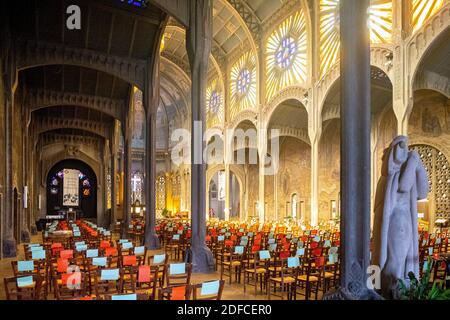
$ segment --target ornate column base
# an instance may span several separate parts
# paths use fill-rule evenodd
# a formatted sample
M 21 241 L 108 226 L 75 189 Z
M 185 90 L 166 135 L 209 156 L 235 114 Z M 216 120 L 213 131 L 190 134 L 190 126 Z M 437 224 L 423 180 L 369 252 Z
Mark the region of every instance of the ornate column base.
M 9 258 L 16 257 L 17 255 L 17 247 L 16 240 L 13 238 L 9 238 L 11 239 L 4 239 L 3 242 L 3 258 Z
M 145 247 L 150 250 L 155 250 L 160 249 L 159 237 L 158 236 L 155 232 L 151 232 L 150 234 L 146 234 L 145 237 Z
M 27 229 L 21 231 L 21 242 L 24 243 L 29 243 L 30 241 L 30 231 Z
M 336 289 L 328 292 L 323 296 L 323 300 L 384 300 L 384 298 L 376 292 L 373 290 L 365 290 L 356 294 L 357 295 L 351 293 L 347 290 L 342 288 L 343 287 L 340 287 Z
M 199 247 L 191 247 L 189 254 L 191 254 L 191 259 L 194 273 L 210 273 L 214 272 L 214 267 L 215 267 L 213 255 L 209 248 L 205 245 Z

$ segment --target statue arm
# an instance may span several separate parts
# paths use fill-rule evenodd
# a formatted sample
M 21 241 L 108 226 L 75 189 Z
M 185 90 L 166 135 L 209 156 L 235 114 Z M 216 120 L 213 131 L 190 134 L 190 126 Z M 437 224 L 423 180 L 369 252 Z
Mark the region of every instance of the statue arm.
M 428 197 L 429 189 L 428 179 L 427 172 L 421 162 L 417 167 L 416 174 L 417 180 L 416 185 L 417 183 L 417 192 L 418 200 L 422 199 L 426 199 Z
M 403 193 L 408 192 L 410 191 L 413 185 L 416 181 L 416 170 L 418 166 L 420 159 L 418 158 L 418 154 L 414 152 L 412 152 L 408 155 L 408 159 L 407 159 L 405 168 L 402 170 L 401 175 L 399 182 L 399 192 Z

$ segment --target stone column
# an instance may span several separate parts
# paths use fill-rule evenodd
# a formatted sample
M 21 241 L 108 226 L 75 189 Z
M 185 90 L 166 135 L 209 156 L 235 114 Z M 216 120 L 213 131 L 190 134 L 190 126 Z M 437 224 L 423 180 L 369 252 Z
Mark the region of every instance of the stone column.
M 23 179 L 23 183 L 24 187 L 22 200 L 23 202 L 22 218 L 21 237 L 21 242 L 25 243 L 29 243 L 30 241 L 29 216 L 31 211 L 31 204 L 30 197 L 31 193 L 30 180 L 31 176 L 30 167 L 30 162 L 29 143 L 30 131 L 29 129 L 31 117 L 31 113 L 27 110 L 24 112 L 22 112 L 23 118 L 23 124 L 25 128 L 25 132 L 22 136 L 22 152 L 23 157 L 22 161 Z M 25 198 L 25 185 L 27 189 L 26 200 Z M 23 110 L 27 106 L 22 106 Z
M 13 119 L 12 115 L 13 111 L 13 95 L 11 86 L 8 86 L 8 82 L 5 81 L 6 86 L 5 99 L 5 147 L 5 156 L 4 160 L 5 170 L 5 196 L 3 232 L 3 242 L 2 249 L 4 258 L 12 257 L 16 257 L 16 240 L 13 233 L 14 229 L 13 205 L 12 170 L 12 135 Z
M 317 227 L 319 219 L 319 146 L 320 138 L 318 135 L 314 135 L 313 139 L 311 139 L 311 217 L 310 224 Z
M 231 193 L 230 180 L 230 166 L 229 164 L 225 164 L 225 202 L 224 215 L 225 221 L 229 221 L 230 219 L 230 213 L 231 205 L 230 200 L 231 196 L 230 191 Z
M 114 120 L 114 127 L 112 130 L 110 147 L 111 159 L 110 169 L 111 179 L 111 216 L 110 220 L 111 222 L 110 226 L 110 230 L 114 230 L 117 219 L 117 184 L 116 178 L 117 164 L 118 140 L 118 120 Z
M 124 119 L 122 128 L 124 137 L 124 156 L 123 169 L 124 173 L 123 178 L 124 182 L 123 186 L 124 190 L 123 209 L 124 211 L 123 216 L 122 237 L 125 238 L 127 233 L 128 227 L 131 220 L 131 178 L 132 146 L 132 142 L 133 114 L 133 106 L 130 101 L 129 109 Z M 130 93 L 130 100 L 132 100 L 132 96 Z
M 260 223 L 265 223 L 265 166 L 267 147 L 267 133 L 266 129 L 261 127 L 261 124 L 258 130 L 258 160 L 259 158 L 258 171 L 258 215 Z
M 369 299 L 375 297 L 375 293 L 368 290 L 366 285 L 367 275 L 366 271 L 369 264 L 370 244 L 370 133 L 371 126 L 370 87 L 370 54 L 369 33 L 367 25 L 369 0 L 347 0 L 340 2 L 341 62 L 341 172 L 341 205 L 342 209 L 341 222 L 341 278 L 340 287 L 337 292 L 327 294 L 324 299 Z
M 193 272 L 212 272 L 214 268 L 214 260 L 211 252 L 205 243 L 206 229 L 206 165 L 203 160 L 203 152 L 205 149 L 205 143 L 203 139 L 203 135 L 206 123 L 205 121 L 206 99 L 206 86 L 209 58 L 211 50 L 212 32 L 212 0 L 198 0 L 190 2 L 189 28 L 187 28 L 186 41 L 187 50 L 191 71 L 192 88 L 191 95 L 192 120 L 191 131 L 191 200 L 192 232 L 191 248 L 193 268 Z
M 145 147 L 146 145 L 145 155 L 146 159 L 145 164 L 145 183 L 146 219 L 145 244 L 148 249 L 158 249 L 160 246 L 158 237 L 156 233 L 156 172 L 156 116 L 160 98 L 159 55 L 160 41 L 158 41 L 153 52 L 153 59 L 149 59 L 147 63 L 147 69 L 145 86 L 143 94 L 144 106 L 146 114 L 146 132 Z M 160 34 L 162 31 L 163 26 L 160 26 Z

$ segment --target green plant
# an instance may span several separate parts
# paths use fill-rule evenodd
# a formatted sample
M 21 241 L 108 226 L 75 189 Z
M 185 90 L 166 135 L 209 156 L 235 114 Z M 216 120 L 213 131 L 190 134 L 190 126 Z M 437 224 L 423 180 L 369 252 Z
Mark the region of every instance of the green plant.
M 164 218 L 168 218 L 168 214 L 169 212 L 167 208 L 164 208 L 161 213 L 161 214 Z
M 429 258 L 425 266 L 424 274 L 420 280 L 418 280 L 413 272 L 409 272 L 408 275 L 410 282 L 408 287 L 403 280 L 399 279 L 399 294 L 401 300 L 450 300 L 450 289 L 444 289 L 441 283 L 434 282 L 432 286 L 430 286 L 431 269 L 432 271 L 433 262 L 431 258 Z

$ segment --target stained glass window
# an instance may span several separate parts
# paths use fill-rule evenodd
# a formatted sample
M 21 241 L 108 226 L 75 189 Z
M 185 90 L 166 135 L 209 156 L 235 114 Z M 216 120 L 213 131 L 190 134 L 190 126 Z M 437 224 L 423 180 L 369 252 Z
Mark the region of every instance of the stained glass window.
M 304 83 L 307 75 L 307 35 L 305 18 L 303 12 L 298 12 L 281 23 L 279 27 L 268 38 L 266 50 L 266 59 L 267 87 L 266 94 L 268 100 L 281 90 L 291 85 Z
M 247 52 L 232 66 L 230 80 L 231 89 L 230 90 L 231 95 L 230 108 L 230 115 L 231 119 L 240 112 L 247 109 L 253 109 L 256 105 L 256 58 L 251 52 Z
M 161 175 L 157 177 L 156 184 L 156 209 L 159 210 L 163 210 L 166 206 L 166 180 L 165 175 Z
M 319 10 L 320 12 L 320 70 L 322 76 L 339 60 L 340 42 L 340 31 L 339 0 L 320 0 Z M 371 0 L 370 3 L 368 24 L 370 31 L 370 37 L 371 43 L 390 43 L 392 40 L 392 35 L 393 9 L 392 0 Z
M 440 9 L 444 5 L 444 0 L 412 0 L 412 25 L 415 32 L 422 27 L 424 23 Z
M 132 185 L 132 195 L 133 195 L 132 199 L 133 203 L 137 201 L 141 202 L 142 204 L 142 194 L 143 190 L 142 186 L 143 182 L 143 174 L 138 171 L 134 173 L 133 172 L 131 181 Z
M 216 78 L 209 82 L 206 93 L 207 113 L 207 126 L 210 127 L 221 124 L 223 122 L 224 118 L 223 96 L 222 91 L 218 78 Z

